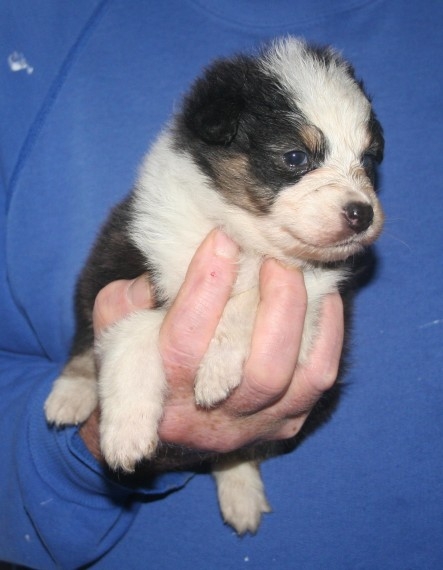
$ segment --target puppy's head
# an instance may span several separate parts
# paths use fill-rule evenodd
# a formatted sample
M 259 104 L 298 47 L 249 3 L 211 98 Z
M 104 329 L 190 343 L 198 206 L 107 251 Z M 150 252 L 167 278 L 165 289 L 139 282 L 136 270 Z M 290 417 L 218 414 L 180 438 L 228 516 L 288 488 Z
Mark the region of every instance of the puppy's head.
M 345 259 L 373 242 L 380 233 L 383 223 L 383 214 L 374 189 L 375 168 L 384 155 L 382 130 L 360 83 L 356 80 L 352 67 L 330 48 L 314 48 L 297 39 L 287 38 L 277 42 L 257 57 L 242 56 L 216 62 L 196 84 L 185 102 L 183 112 L 178 120 L 177 138 L 179 147 L 191 153 L 193 159 L 228 203 L 243 212 L 237 219 L 248 220 L 250 238 L 252 227 L 259 233 L 262 252 L 305 261 L 335 261 Z

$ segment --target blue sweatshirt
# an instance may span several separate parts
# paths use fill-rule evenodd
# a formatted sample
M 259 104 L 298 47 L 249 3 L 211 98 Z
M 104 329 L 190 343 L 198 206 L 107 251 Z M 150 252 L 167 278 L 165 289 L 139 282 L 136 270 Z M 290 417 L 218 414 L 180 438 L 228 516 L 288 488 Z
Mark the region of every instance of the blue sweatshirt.
M 235 569 L 242 568 L 439 569 L 443 567 L 442 523 L 443 519 L 443 393 L 441 383 L 443 348 L 443 176 L 442 171 L 443 87 L 443 3 L 438 1 L 290 0 L 169 0 L 162 2 L 139 2 L 132 0 L 88 0 L 64 1 L 6 0 L 0 4 L 0 204 L 0 559 L 39 569 L 90 567 L 96 569 Z M 374 251 L 373 263 L 357 300 L 347 387 L 334 417 L 290 454 L 268 461 L 262 469 L 274 513 L 266 516 L 257 536 L 240 539 L 220 520 L 212 480 L 204 474 L 166 473 L 135 489 L 109 479 L 84 446 L 76 428 L 54 431 L 45 424 L 42 405 L 67 356 L 73 332 L 72 298 L 76 278 L 107 210 L 131 188 L 139 161 L 200 69 L 215 57 L 258 46 L 264 40 L 290 33 L 339 48 L 363 77 L 385 131 L 387 148 L 379 183 L 387 217 L 386 231 Z

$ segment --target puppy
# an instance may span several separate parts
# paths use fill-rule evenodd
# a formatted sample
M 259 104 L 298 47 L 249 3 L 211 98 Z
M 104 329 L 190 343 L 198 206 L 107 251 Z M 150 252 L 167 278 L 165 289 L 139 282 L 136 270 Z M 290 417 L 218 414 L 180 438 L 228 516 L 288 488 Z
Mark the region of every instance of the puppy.
M 179 289 L 196 248 L 214 227 L 222 228 L 241 248 L 236 285 L 195 379 L 196 404 L 208 409 L 222 402 L 241 381 L 243 363 L 248 354 L 255 314 L 259 300 L 258 273 L 265 255 L 302 269 L 308 293 L 308 306 L 299 361 L 305 361 L 316 334 L 317 316 L 323 296 L 337 289 L 348 273 L 341 263 L 375 241 L 383 227 L 383 213 L 374 189 L 374 172 L 383 155 L 383 132 L 360 82 L 356 80 L 353 68 L 332 49 L 312 47 L 301 40 L 289 37 L 274 42 L 256 56 L 244 55 L 215 62 L 195 83 L 177 115 L 160 136 L 143 163 L 133 191 L 112 212 L 97 241 L 79 281 L 76 298 L 77 328 L 70 359 L 45 404 L 47 421 L 58 426 L 83 422 L 99 402 L 101 410 L 101 449 L 110 468 L 132 471 L 139 461 L 154 456 L 158 443 L 157 428 L 162 417 L 166 383 L 158 346 L 159 330 L 165 315 Z M 223 518 L 240 533 L 257 531 L 262 513 L 269 511 L 257 463 L 239 455 L 235 460 L 217 462 L 214 470 Z M 153 310 L 138 311 L 110 328 L 94 347 L 91 310 L 98 291 L 112 280 L 134 278 L 146 271 L 155 287 L 158 306 Z

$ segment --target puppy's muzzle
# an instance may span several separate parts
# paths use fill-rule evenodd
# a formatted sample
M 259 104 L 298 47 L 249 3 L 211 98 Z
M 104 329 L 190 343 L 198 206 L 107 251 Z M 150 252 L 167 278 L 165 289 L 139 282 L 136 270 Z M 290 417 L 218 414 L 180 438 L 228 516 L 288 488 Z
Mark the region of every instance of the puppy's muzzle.
M 374 212 L 371 205 L 360 202 L 351 202 L 345 206 L 343 213 L 349 227 L 356 233 L 361 233 L 368 229 L 372 224 L 374 217 Z

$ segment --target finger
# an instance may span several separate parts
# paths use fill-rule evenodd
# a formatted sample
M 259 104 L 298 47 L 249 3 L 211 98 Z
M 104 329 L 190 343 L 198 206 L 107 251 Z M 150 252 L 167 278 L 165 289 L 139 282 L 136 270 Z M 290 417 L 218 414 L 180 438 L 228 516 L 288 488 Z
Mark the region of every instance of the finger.
M 251 343 L 250 355 L 245 364 L 242 383 L 233 395 L 230 402 L 238 411 L 245 413 L 253 412 L 268 406 L 283 395 L 291 382 L 298 357 L 298 352 L 302 335 L 307 303 L 307 296 L 302 272 L 294 268 L 287 268 L 270 258 L 262 266 L 260 277 L 260 294 L 261 298 L 257 313 L 254 331 Z
M 318 334 L 306 363 L 299 365 L 296 369 L 293 380 L 287 393 L 279 404 L 277 413 L 291 417 L 297 417 L 304 411 L 309 411 L 315 404 L 325 391 L 330 390 L 337 378 L 343 345 L 344 329 L 343 302 L 338 292 L 326 296 L 323 303 L 319 323 Z
M 203 242 L 192 259 L 183 284 L 171 308 L 166 316 L 160 332 L 160 347 L 167 375 L 171 382 L 180 382 L 184 379 L 193 380 L 200 362 L 213 336 L 225 306 L 230 296 L 237 272 L 237 263 L 238 248 L 235 243 L 219 230 L 214 230 Z
M 337 377 L 342 349 L 344 325 L 343 320 L 343 304 L 339 293 L 334 293 L 325 297 L 319 323 L 319 333 L 307 362 L 297 366 L 293 380 L 285 395 L 273 406 L 262 412 L 274 419 L 274 423 L 269 421 L 267 431 L 261 435 L 263 439 L 277 440 L 291 438 L 295 436 L 301 429 L 309 416 L 312 409 L 324 392 L 332 387 Z
M 93 311 L 93 323 L 95 335 L 99 335 L 102 331 L 128 314 L 138 309 L 151 308 L 153 304 L 153 298 L 147 277 L 143 275 L 131 281 L 125 280 L 120 280 L 112 282 L 102 289 L 98 294 L 95 301 Z

